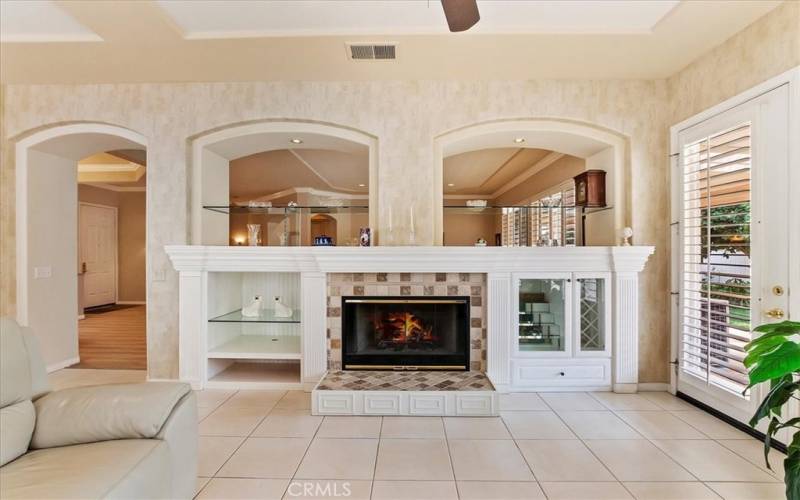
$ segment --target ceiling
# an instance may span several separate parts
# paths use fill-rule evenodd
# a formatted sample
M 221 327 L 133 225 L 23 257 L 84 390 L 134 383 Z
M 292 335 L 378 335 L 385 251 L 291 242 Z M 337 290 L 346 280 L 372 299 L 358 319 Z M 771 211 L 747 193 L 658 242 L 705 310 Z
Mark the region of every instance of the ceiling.
M 1 0 L 0 5 L 0 80 L 4 83 L 50 83 L 329 80 L 597 78 L 665 78 L 777 6 L 779 1 L 757 0 L 722 2 L 713 0 L 579 1 L 480 0 L 482 19 L 475 28 L 463 34 L 446 33 L 443 14 L 437 0 L 336 1 L 318 0 L 269 1 L 87 0 Z M 397 42 L 397 61 L 352 61 L 347 58 L 346 42 Z
M 146 185 L 146 151 L 139 149 L 122 149 L 105 152 L 97 153 L 82 159 L 78 161 L 78 182 L 82 184 L 88 184 L 109 189 L 124 188 L 130 188 L 143 189 Z
M 237 201 L 245 201 L 294 188 L 309 188 L 326 191 L 333 191 L 353 194 L 368 193 L 369 177 L 368 151 L 353 153 L 330 150 L 304 149 L 281 149 L 263 152 L 240 158 L 230 162 L 229 188 L 231 199 Z
M 444 194 L 468 194 L 489 195 L 498 191 L 504 186 L 518 177 L 530 167 L 547 156 L 550 151 L 530 148 L 493 148 L 457 154 L 444 159 L 443 170 Z

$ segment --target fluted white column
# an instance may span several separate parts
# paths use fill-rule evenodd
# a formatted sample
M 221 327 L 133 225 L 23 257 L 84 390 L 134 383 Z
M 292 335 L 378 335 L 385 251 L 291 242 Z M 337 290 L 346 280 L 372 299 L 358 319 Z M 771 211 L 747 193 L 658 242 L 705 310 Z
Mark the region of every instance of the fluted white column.
M 487 273 L 487 295 L 486 299 L 487 315 L 487 375 L 495 387 L 500 392 L 507 392 L 510 384 L 510 350 L 513 339 L 513 323 L 512 298 L 513 286 L 511 273 Z
M 302 300 L 301 310 L 302 332 L 302 382 L 306 384 L 316 384 L 327 371 L 327 281 L 325 273 L 315 272 L 303 272 L 301 276 L 301 292 Z
M 201 388 L 203 381 L 202 370 L 205 369 L 203 359 L 204 352 L 200 342 L 204 342 L 205 322 L 204 312 L 205 292 L 205 278 L 207 273 L 199 271 L 180 271 L 179 276 L 179 377 L 181 381 L 191 383 L 194 389 Z
M 614 305 L 613 372 L 613 392 L 624 393 L 636 392 L 638 388 L 638 346 L 639 342 L 638 321 L 638 272 L 627 271 L 614 273 L 613 294 Z

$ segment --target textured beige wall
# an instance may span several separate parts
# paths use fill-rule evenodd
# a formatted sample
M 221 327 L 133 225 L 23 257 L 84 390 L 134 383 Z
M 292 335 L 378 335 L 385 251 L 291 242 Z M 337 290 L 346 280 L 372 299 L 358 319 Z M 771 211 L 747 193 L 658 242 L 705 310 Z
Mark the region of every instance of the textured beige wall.
M 48 125 L 72 121 L 100 121 L 125 126 L 148 137 L 148 200 L 151 216 L 148 220 L 148 271 L 151 281 L 148 299 L 148 355 L 151 377 L 164 378 L 177 376 L 178 280 L 162 248 L 166 244 L 186 244 L 189 226 L 188 199 L 187 138 L 210 129 L 248 120 L 287 118 L 327 121 L 364 131 L 378 137 L 379 227 L 386 227 L 390 212 L 397 240 L 408 242 L 409 222 L 403 215 L 413 205 L 417 245 L 433 242 L 433 195 L 433 157 L 432 138 L 449 130 L 489 120 L 525 117 L 557 117 L 591 123 L 621 133 L 630 140 L 631 194 L 641 199 L 631 217 L 637 243 L 656 245 L 659 249 L 642 276 L 642 381 L 665 381 L 667 363 L 663 352 L 651 352 L 652 338 L 666 339 L 667 290 L 666 217 L 667 198 L 665 190 L 652 192 L 651 186 L 666 186 L 664 129 L 666 90 L 665 82 L 633 81 L 423 82 L 255 83 L 7 86 L 3 147 L 9 147 L 16 136 Z M 2 191 L 4 200 L 13 200 L 13 157 L 4 155 Z M 12 260 L 14 251 L 12 225 L 4 226 L 3 250 Z M 14 272 L 3 278 L 3 293 L 12 309 Z M 3 220 L 13 220 L 13 210 L 6 211 Z M 657 360 L 662 367 L 653 367 L 650 360 Z M 155 279 L 162 271 L 166 278 L 162 281 Z
M 790 3 L 777 9 L 668 81 L 604 81 L 556 80 L 475 82 L 464 81 L 308 82 L 172 84 L 7 85 L 3 101 L 2 179 L 2 282 L 1 291 L 3 314 L 14 311 L 14 163 L 11 148 L 19 135 L 53 124 L 76 121 L 99 121 L 127 127 L 148 137 L 148 203 L 152 214 L 147 223 L 149 274 L 148 356 L 151 378 L 177 377 L 178 281 L 162 248 L 167 244 L 186 244 L 189 230 L 187 138 L 208 130 L 243 121 L 281 118 L 326 121 L 360 130 L 378 137 L 379 227 L 387 228 L 389 216 L 398 240 L 408 242 L 409 223 L 397 216 L 412 206 L 415 214 L 433 213 L 433 161 L 432 138 L 453 129 L 490 120 L 532 117 L 554 117 L 585 122 L 617 132 L 628 138 L 630 218 L 636 244 L 655 245 L 657 250 L 642 275 L 640 317 L 640 379 L 643 383 L 668 381 L 669 310 L 668 305 L 668 178 L 667 157 L 668 127 L 679 117 L 685 117 L 798 63 L 797 34 L 798 3 Z M 430 244 L 433 240 L 433 218 L 416 215 L 416 244 Z M 152 279 L 164 272 L 165 280 Z
M 800 1 L 789 0 L 720 45 L 700 57 L 667 80 L 670 99 L 670 124 L 675 124 L 792 68 L 800 65 Z

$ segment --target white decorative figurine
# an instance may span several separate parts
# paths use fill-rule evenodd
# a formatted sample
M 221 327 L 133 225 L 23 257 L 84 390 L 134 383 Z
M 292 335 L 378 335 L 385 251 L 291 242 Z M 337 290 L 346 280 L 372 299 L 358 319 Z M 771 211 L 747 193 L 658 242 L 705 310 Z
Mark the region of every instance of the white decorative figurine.
M 622 242 L 622 246 L 631 246 L 630 240 L 631 236 L 632 238 L 633 232 L 632 228 L 628 227 L 624 227 L 621 231 Z
M 243 317 L 258 317 L 263 304 L 262 297 L 257 295 L 253 299 L 251 303 L 246 306 L 242 308 L 242 313 L 241 313 Z
M 290 318 L 293 314 L 293 310 L 289 307 L 282 303 L 279 296 L 275 296 L 274 299 L 275 305 L 274 309 L 275 313 L 275 317 L 280 318 Z

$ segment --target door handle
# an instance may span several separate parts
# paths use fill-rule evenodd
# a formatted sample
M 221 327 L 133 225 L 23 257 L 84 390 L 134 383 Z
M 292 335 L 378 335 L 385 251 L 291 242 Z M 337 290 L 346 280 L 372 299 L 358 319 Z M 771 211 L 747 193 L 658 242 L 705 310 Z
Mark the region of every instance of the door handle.
M 783 318 L 785 314 L 782 308 L 773 308 L 772 309 L 766 310 L 763 314 L 773 319 L 781 319 Z
M 87 271 L 87 266 L 86 262 L 82 262 L 81 267 L 81 274 L 85 274 Z

